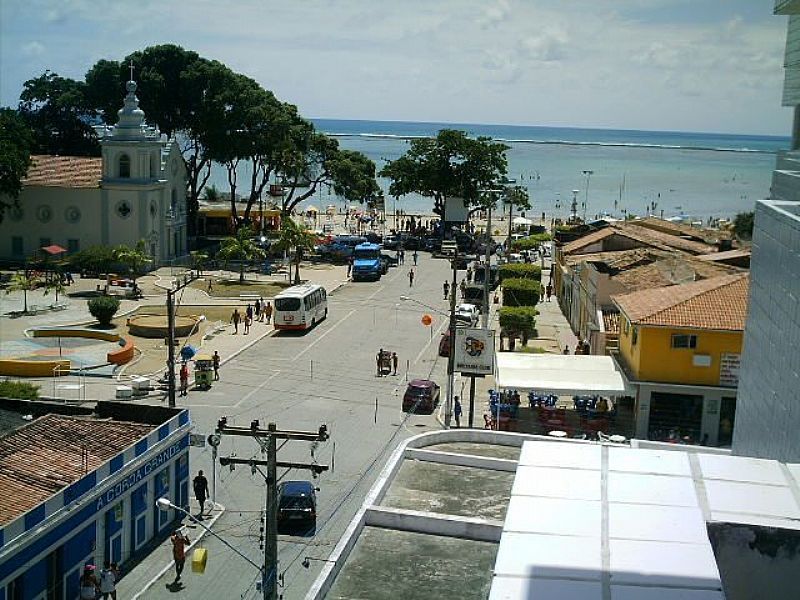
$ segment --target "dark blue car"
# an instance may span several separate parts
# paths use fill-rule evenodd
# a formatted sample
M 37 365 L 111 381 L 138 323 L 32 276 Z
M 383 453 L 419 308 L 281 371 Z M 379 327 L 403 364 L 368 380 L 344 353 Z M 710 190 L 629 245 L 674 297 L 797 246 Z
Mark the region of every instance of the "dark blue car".
M 315 486 L 309 481 L 285 481 L 278 486 L 278 531 L 284 531 L 298 529 L 304 532 L 314 532 L 316 525 L 316 515 L 317 511 L 316 490 Z

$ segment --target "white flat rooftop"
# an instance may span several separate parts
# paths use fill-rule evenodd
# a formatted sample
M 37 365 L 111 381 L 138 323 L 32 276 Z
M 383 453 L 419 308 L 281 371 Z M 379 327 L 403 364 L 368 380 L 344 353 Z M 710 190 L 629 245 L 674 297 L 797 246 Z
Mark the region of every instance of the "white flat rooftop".
M 523 444 L 497 556 L 489 600 L 552 598 L 590 600 L 724 600 L 723 587 L 706 524 L 716 522 L 761 525 L 800 530 L 800 466 L 736 456 L 545 441 L 527 441 Z

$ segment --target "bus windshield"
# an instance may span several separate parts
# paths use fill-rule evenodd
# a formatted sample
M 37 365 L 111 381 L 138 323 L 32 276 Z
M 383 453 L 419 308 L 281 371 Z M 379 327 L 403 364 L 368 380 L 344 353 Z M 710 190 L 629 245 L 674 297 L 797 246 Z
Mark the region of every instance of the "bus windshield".
M 301 303 L 300 298 L 294 298 L 289 297 L 285 298 L 275 298 L 275 306 L 276 310 L 283 311 L 295 311 L 300 309 Z
M 357 248 L 354 252 L 354 259 L 379 259 L 379 250 L 370 248 Z

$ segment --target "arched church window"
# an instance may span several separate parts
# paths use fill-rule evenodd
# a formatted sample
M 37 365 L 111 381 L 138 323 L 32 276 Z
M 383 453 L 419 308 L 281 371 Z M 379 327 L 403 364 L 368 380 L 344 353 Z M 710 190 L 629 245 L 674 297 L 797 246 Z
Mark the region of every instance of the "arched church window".
M 131 164 L 130 157 L 126 154 L 122 154 L 119 159 L 119 178 L 131 178 Z

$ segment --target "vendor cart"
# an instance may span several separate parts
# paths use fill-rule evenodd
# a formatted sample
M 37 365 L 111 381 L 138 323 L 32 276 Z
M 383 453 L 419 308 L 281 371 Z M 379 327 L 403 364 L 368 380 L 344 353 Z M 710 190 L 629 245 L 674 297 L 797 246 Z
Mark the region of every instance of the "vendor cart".
M 379 375 L 389 375 L 392 371 L 392 354 L 390 351 L 380 350 L 376 356 Z
M 214 369 L 212 356 L 205 354 L 197 354 L 194 359 L 195 368 L 194 369 L 194 378 L 195 387 L 201 389 L 210 389 L 213 379 L 213 373 Z

